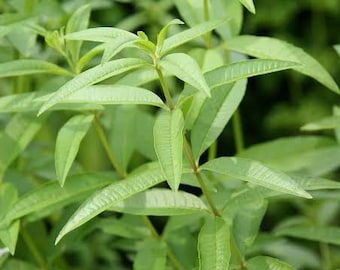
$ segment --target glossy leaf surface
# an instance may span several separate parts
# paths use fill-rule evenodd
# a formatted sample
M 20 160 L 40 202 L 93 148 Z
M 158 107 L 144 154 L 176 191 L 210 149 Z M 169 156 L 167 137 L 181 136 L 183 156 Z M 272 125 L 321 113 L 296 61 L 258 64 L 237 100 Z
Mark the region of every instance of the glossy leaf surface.
M 275 190 L 281 192 L 290 194 L 306 198 L 312 198 L 309 194 L 300 187 L 299 187 L 297 183 L 287 175 L 282 172 L 271 169 L 256 161 L 251 160 L 242 158 L 230 157 L 221 157 L 216 159 L 209 161 L 201 166 L 201 169 L 211 171 L 229 176 L 230 177 L 266 187 L 266 188 Z
M 169 186 L 175 191 L 177 190 L 181 180 L 182 170 L 183 141 L 183 134 L 184 122 L 182 113 L 180 109 L 176 109 L 168 112 L 164 112 L 157 117 L 155 122 L 153 134 L 154 134 L 154 142 L 155 150 L 163 172 L 167 179 Z
M 63 186 L 65 182 L 66 178 L 74 160 L 78 152 L 81 141 L 82 141 L 91 125 L 94 115 L 77 115 L 68 120 L 59 131 L 57 137 L 56 141 L 55 156 L 55 165 L 57 177 L 61 186 Z

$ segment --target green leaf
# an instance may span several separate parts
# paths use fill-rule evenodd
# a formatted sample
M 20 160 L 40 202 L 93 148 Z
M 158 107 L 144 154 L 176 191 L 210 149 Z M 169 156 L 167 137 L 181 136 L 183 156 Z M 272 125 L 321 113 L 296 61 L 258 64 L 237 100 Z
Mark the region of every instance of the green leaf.
M 123 85 L 118 85 L 97 85 L 85 87 L 78 90 L 65 97 L 58 100 L 58 103 L 70 103 L 74 104 L 81 103 L 87 103 L 107 105 L 112 104 L 140 104 L 156 106 L 167 110 L 167 106 L 163 102 L 158 96 L 149 90 L 142 88 Z
M 340 44 L 335 45 L 333 46 L 338 55 L 340 56 Z
M 282 228 L 275 231 L 275 234 L 279 236 L 286 236 L 309 240 L 316 241 L 323 243 L 327 243 L 336 245 L 340 245 L 340 228 L 338 227 L 326 226 L 322 227 L 312 226 L 305 226 L 302 225 L 298 226 L 290 227 L 286 228 Z
M 87 173 L 85 174 L 70 176 L 65 183 L 64 187 L 62 189 L 57 181 L 50 182 L 40 186 L 33 190 L 23 195 L 14 205 L 6 215 L 4 219 L 0 222 L 2 226 L 26 215 L 40 211 L 44 211 L 49 208 L 61 207 L 76 201 L 92 192 L 109 184 L 113 181 L 112 177 L 102 173 Z
M 111 59 L 115 56 L 122 50 L 125 48 L 133 45 L 136 39 L 129 36 L 121 36 L 116 38 L 110 42 L 105 44 L 105 48 L 103 56 L 101 62 L 102 64 L 109 61 Z
M 311 190 L 330 189 L 340 189 L 340 182 L 331 180 L 325 178 L 315 177 L 304 176 L 302 175 L 290 174 L 290 177 L 296 181 L 304 190 Z
M 18 193 L 17 195 L 17 190 L 11 185 L 7 183 L 0 183 L 0 218 L 3 218 L 4 214 L 8 212 L 15 203 L 17 201 Z M 19 221 L 17 221 L 10 225 L 10 227 L 3 230 L 0 229 L 0 241 L 8 248 L 10 253 L 14 256 L 17 241 L 19 232 Z
M 194 26 L 189 29 L 185 30 L 166 39 L 165 39 L 162 51 L 162 55 L 164 55 L 181 45 L 190 41 L 206 33 L 211 31 L 226 22 L 225 18 L 224 20 L 219 20 L 204 22 Z
M 15 60 L 8 62 L 0 64 L 0 78 L 14 76 L 30 75 L 33 74 L 46 73 L 60 75 L 65 75 L 70 76 L 70 72 L 56 65 L 42 60 L 26 59 L 19 60 Z
M 251 160 L 242 158 L 232 157 L 222 157 L 207 162 L 200 167 L 201 169 L 211 171 L 218 173 L 237 179 L 245 181 L 284 193 L 290 194 L 306 198 L 311 198 L 310 194 L 309 194 L 300 187 L 298 185 L 294 180 L 287 175 L 282 172 L 271 169 L 256 161 Z
M 239 36 L 226 41 L 226 45 L 228 49 L 239 52 L 251 55 L 252 56 L 260 58 L 296 62 L 302 65 L 294 68 L 294 69 L 302 73 L 315 79 L 336 93 L 340 93 L 339 89 L 336 83 L 327 71 L 316 60 L 301 49 L 283 41 L 274 38 L 251 36 L 246 35 L 244 36 Z
M 139 112 L 135 106 L 115 106 L 107 111 L 109 115 L 108 116 L 107 126 L 108 134 L 108 140 L 116 160 L 119 165 L 124 171 L 125 174 L 129 164 L 129 162 L 135 149 L 136 139 L 136 119 Z M 151 138 L 152 140 L 152 133 Z
M 67 121 L 59 131 L 57 137 L 56 141 L 55 154 L 55 162 L 56 174 L 61 187 L 63 187 L 67 176 L 69 171 L 76 156 L 78 152 L 80 144 L 83 138 L 84 138 L 90 127 L 94 116 L 92 115 L 76 115 Z
M 233 218 L 232 229 L 235 241 L 237 243 L 238 247 L 242 254 L 245 254 L 246 250 L 253 245 L 254 242 L 260 229 L 260 226 L 267 209 L 267 201 L 261 196 L 254 196 L 251 203 L 242 203 L 239 201 L 238 207 L 234 207 L 235 214 Z M 228 207 L 232 206 L 233 199 L 231 199 L 231 204 L 225 205 L 225 210 L 229 210 Z M 227 217 L 225 211 L 224 211 L 223 215 Z
M 72 33 L 65 35 L 65 39 L 72 40 L 83 40 L 97 42 L 101 42 L 108 43 L 112 42 L 116 38 L 124 36 L 125 37 L 129 37 L 133 39 L 138 39 L 138 36 L 132 33 L 125 30 L 120 29 L 111 27 L 99 27 L 95 28 L 92 28 Z
M 282 138 L 255 145 L 245 150 L 238 155 L 241 157 L 254 159 L 264 163 L 269 166 L 283 171 L 292 172 L 300 171 L 306 174 L 313 171 L 326 169 L 325 165 L 333 165 L 336 160 L 337 146 L 334 140 L 329 139 L 328 137 L 318 136 L 296 136 L 292 137 Z
M 145 240 L 140 246 L 137 253 L 136 257 L 134 261 L 133 270 L 165 270 L 166 265 L 167 245 L 162 241 L 150 238 Z
M 183 24 L 185 23 L 178 19 L 175 19 L 171 21 L 163 27 L 157 36 L 156 54 L 159 55 L 161 55 L 162 50 L 165 38 L 166 38 L 167 33 L 170 26 L 177 24 Z
M 265 270 L 294 270 L 295 268 L 288 264 L 278 259 L 266 256 L 256 256 L 258 257 L 254 257 L 247 261 L 247 269 L 250 270 L 260 270 L 258 269 Z
M 38 114 L 39 115 L 60 101 L 66 98 L 72 94 L 87 86 L 89 86 L 114 76 L 125 72 L 134 69 L 144 66 L 146 62 L 142 60 L 134 58 L 124 58 L 122 59 L 114 60 L 95 67 L 85 71 L 76 77 L 69 81 L 60 88 L 57 91 L 41 108 Z
M 230 238 L 229 227 L 223 219 L 219 217 L 208 217 L 199 234 L 198 239 L 199 265 L 199 270 L 223 270 L 228 269 L 230 259 L 231 255 L 230 244 Z
M 66 234 L 80 226 L 102 212 L 108 209 L 113 205 L 118 202 L 128 198 L 133 195 L 136 194 L 164 181 L 165 179 L 164 175 L 159 166 L 152 166 L 151 168 L 132 174 L 122 181 L 110 185 L 98 192 L 88 198 L 77 210 L 71 217 L 60 232 L 56 240 L 57 244 Z
M 65 32 L 67 34 L 74 32 L 75 32 L 86 29 L 88 27 L 91 9 L 90 5 L 87 4 L 82 6 L 75 11 L 69 19 L 66 25 Z M 72 61 L 72 63 L 76 64 L 78 62 L 79 58 L 80 50 L 82 45 L 82 41 L 66 40 L 66 47 L 67 49 L 70 54 Z
M 122 78 L 117 81 L 117 84 L 124 85 L 136 86 L 140 86 L 149 82 L 153 81 L 158 80 L 158 75 L 155 69 L 153 68 L 147 68 L 143 69 L 140 69 L 132 71 L 127 74 Z
M 232 84 L 218 87 L 212 90 L 212 98 L 206 98 L 193 125 L 191 132 L 191 139 L 193 154 L 196 160 L 198 160 L 201 154 L 216 140 L 223 130 L 234 112 L 240 103 L 245 93 L 246 87 L 246 80 L 242 80 Z
M 30 114 L 18 114 L 13 116 L 10 121 L 5 128 L 3 132 L 0 133 L 0 183 L 4 173 L 7 168 L 27 146 L 29 144 L 41 127 L 46 117 L 38 118 L 34 115 Z
M 326 117 L 314 122 L 309 123 L 301 127 L 301 130 L 306 131 L 316 131 L 330 129 L 335 129 L 340 127 L 340 116 L 338 115 L 333 115 L 335 116 Z
M 155 150 L 163 172 L 167 179 L 169 186 L 176 192 L 181 181 L 182 169 L 183 141 L 183 135 L 184 121 L 182 113 L 180 109 L 175 109 L 175 110 L 164 112 L 159 115 L 156 120 L 153 133 L 154 135 L 154 142 Z
M 123 201 L 117 203 L 109 209 L 111 210 L 126 213 L 137 215 L 165 216 L 180 215 L 185 215 L 205 211 L 209 211 L 207 207 L 202 201 L 202 200 L 190 193 L 184 192 L 182 191 L 176 192 L 166 189 L 153 189 L 143 192 L 139 193 Z
M 181 80 L 196 88 L 198 90 L 204 92 L 208 96 L 210 96 L 210 90 L 201 71 L 199 66 L 195 60 L 188 55 L 183 53 L 176 53 L 165 56 L 160 62 L 160 66 L 165 70 L 170 73 L 174 75 Z
M 252 60 L 248 60 L 236 62 L 220 67 L 206 73 L 205 76 L 206 80 L 211 88 L 212 88 L 250 77 L 261 75 L 284 70 L 293 68 L 301 65 L 293 62 L 286 61 L 266 59 L 254 59 Z
M 253 0 L 239 0 L 240 3 L 246 8 L 247 8 L 247 10 L 254 14 L 256 13 L 254 4 Z

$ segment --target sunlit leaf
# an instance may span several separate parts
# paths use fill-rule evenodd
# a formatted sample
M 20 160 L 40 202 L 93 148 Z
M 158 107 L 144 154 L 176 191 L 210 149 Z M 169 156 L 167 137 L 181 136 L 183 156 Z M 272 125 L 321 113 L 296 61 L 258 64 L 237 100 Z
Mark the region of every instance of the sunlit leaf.
M 36 74 L 42 73 L 46 73 L 60 75 L 65 75 L 70 76 L 70 72 L 56 65 L 42 60 L 28 59 L 22 59 L 18 60 L 14 60 L 9 62 L 4 63 L 0 63 L 0 78 L 4 77 L 17 76 Z
M 217 68 L 206 73 L 205 77 L 210 87 L 212 88 L 229 83 L 242 79 L 259 75 L 266 74 L 283 70 L 290 69 L 301 65 L 296 63 L 287 61 L 266 59 L 251 59 L 253 60 L 248 60 L 236 62 Z
M 124 58 L 122 59 L 114 60 L 95 67 L 85 71 L 69 81 L 56 91 L 54 95 L 42 106 L 38 114 L 42 113 L 60 101 L 66 98 L 77 91 L 87 86 L 89 86 L 114 76 L 125 72 L 134 69 L 144 66 L 146 62 L 140 59 L 132 58 Z
M 88 198 L 71 217 L 60 232 L 55 242 L 58 243 L 66 234 L 80 226 L 102 212 L 108 209 L 116 203 L 128 198 L 133 195 L 145 190 L 165 180 L 164 174 L 158 166 L 154 166 L 151 168 L 137 172 L 131 175 L 122 181 L 110 185 L 98 192 Z
M 202 201 L 202 200 L 190 193 L 184 192 L 182 191 L 176 192 L 166 189 L 154 189 L 139 193 L 123 201 L 117 203 L 109 209 L 112 209 L 110 210 L 126 213 L 138 215 L 164 216 L 179 215 L 184 215 L 208 210 L 206 206 Z
M 301 127 L 301 130 L 306 131 L 315 131 L 329 129 L 335 129 L 340 127 L 340 116 L 336 115 L 334 116 L 332 116 L 326 117 L 317 121 L 309 123 Z
M 255 8 L 253 0 L 239 0 L 245 8 L 246 7 L 251 13 L 255 14 Z
M 166 54 L 170 51 L 181 45 L 190 41 L 212 30 L 226 22 L 225 18 L 224 20 L 211 21 L 202 23 L 194 26 L 189 29 L 183 31 L 170 37 L 165 39 L 162 51 L 163 56 L 164 55 Z
M 94 117 L 93 115 L 76 115 L 66 122 L 63 127 L 59 130 L 56 141 L 55 156 L 55 165 L 57 177 L 61 186 L 63 186 L 65 182 L 66 178 L 74 160 L 78 152 L 81 141 L 82 141 L 91 125 L 91 123 Z
M 230 257 L 231 257 L 230 242 L 230 236 L 229 227 L 223 219 L 219 217 L 208 217 L 199 234 L 198 239 L 199 265 L 199 270 L 223 270 L 228 269 Z
M 88 27 L 91 9 L 90 5 L 83 5 L 75 11 L 69 19 L 66 25 L 65 32 L 67 34 L 74 32 L 75 32 L 86 29 Z M 66 47 L 70 54 L 73 63 L 77 63 L 78 62 L 80 50 L 82 45 L 82 41 L 68 40 L 66 42 Z
M 265 270 L 294 270 L 295 268 L 288 264 L 278 259 L 266 256 L 256 256 L 258 257 L 254 257 L 247 261 L 247 269 L 252 270 L 260 270 L 258 269 Z
M 110 42 L 105 44 L 105 48 L 101 62 L 102 63 L 108 62 L 110 60 L 115 56 L 122 50 L 127 47 L 132 46 L 136 38 L 134 38 L 130 36 L 119 36 Z
M 287 175 L 282 172 L 271 169 L 256 161 L 251 160 L 242 158 L 232 157 L 222 157 L 209 161 L 201 166 L 201 169 L 211 171 L 218 173 L 237 179 L 249 182 L 258 185 L 266 187 L 266 188 L 289 194 L 306 198 L 311 198 L 311 196 L 305 191 L 291 178 Z
M 163 69 L 174 75 L 181 80 L 196 88 L 198 90 L 204 92 L 208 96 L 210 96 L 210 90 L 201 71 L 199 66 L 195 60 L 188 55 L 183 53 L 176 53 L 165 56 L 161 61 L 160 64 Z
M 156 54 L 161 55 L 161 52 L 163 47 L 164 41 L 166 37 L 169 27 L 176 24 L 183 24 L 185 23 L 178 19 L 175 19 L 171 21 L 163 27 L 157 36 Z
M 246 80 L 242 80 L 235 83 L 213 89 L 211 93 L 212 97 L 210 98 L 206 98 L 193 125 L 191 132 L 191 140 L 193 153 L 196 160 L 198 160 L 200 156 L 218 137 L 221 133 L 241 101 L 245 93 L 246 87 Z
M 98 27 L 96 28 L 92 28 L 72 33 L 65 35 L 65 39 L 74 40 L 82 40 L 98 42 L 111 42 L 116 38 L 124 36 L 126 37 L 130 37 L 136 39 L 138 38 L 138 36 L 132 33 L 125 30 L 120 29 L 111 27 Z
M 228 49 L 251 55 L 252 56 L 265 59 L 270 59 L 296 62 L 302 65 L 294 68 L 294 69 L 302 73 L 315 79 L 333 91 L 339 94 L 339 89 L 337 84 L 326 70 L 312 57 L 303 51 L 303 50 L 288 43 L 274 38 L 245 35 L 243 36 L 239 36 L 226 41 L 226 45 Z
M 166 105 L 163 102 L 157 95 L 150 91 L 146 89 L 142 88 L 123 85 L 97 85 L 85 87 L 59 100 L 58 103 L 86 103 L 107 105 L 112 104 L 140 104 L 156 106 L 162 108 L 167 109 Z
M 182 168 L 183 133 L 184 123 L 183 116 L 181 110 L 176 109 L 169 112 L 164 112 L 159 115 L 156 120 L 153 133 L 154 135 L 154 142 L 155 150 L 163 172 L 167 179 L 168 183 L 173 190 L 177 190 L 181 180 Z

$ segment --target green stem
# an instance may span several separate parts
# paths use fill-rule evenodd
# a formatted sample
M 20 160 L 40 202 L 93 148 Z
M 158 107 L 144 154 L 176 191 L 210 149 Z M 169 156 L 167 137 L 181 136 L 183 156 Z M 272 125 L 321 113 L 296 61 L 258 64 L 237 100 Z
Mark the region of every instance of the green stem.
M 333 269 L 332 265 L 330 252 L 328 244 L 319 242 L 319 246 L 322 259 L 322 270 L 329 270 Z
M 20 233 L 22 236 L 24 241 L 32 255 L 36 261 L 39 265 L 41 269 L 47 269 L 45 261 L 43 256 L 38 249 L 35 244 L 33 240 L 29 234 L 26 230 L 24 226 L 22 226 L 20 232 Z
M 236 257 L 239 263 L 240 269 L 243 270 L 247 269 L 246 264 L 246 262 L 244 258 L 241 254 L 235 242 L 234 236 L 231 233 L 230 238 L 231 251 L 236 255 Z
M 125 178 L 126 176 L 126 172 L 122 169 L 114 156 L 110 147 L 106 136 L 103 128 L 99 120 L 97 114 L 94 119 L 94 125 L 96 129 L 98 135 L 102 144 L 109 159 L 112 165 L 119 175 L 120 177 Z
M 208 160 L 211 160 L 216 158 L 217 154 L 217 141 L 218 140 L 214 141 L 212 145 L 209 147 L 208 156 Z
M 184 149 L 187 157 L 189 161 L 201 188 L 202 192 L 206 199 L 212 212 L 213 212 L 215 216 L 221 216 L 213 201 L 201 175 L 199 171 L 198 167 L 196 163 L 190 146 L 185 136 L 184 137 Z
M 209 7 L 209 0 L 203 0 L 204 10 L 204 19 L 205 21 L 209 21 L 210 20 Z M 209 31 L 205 36 L 206 42 L 206 46 L 207 48 L 211 48 L 212 44 L 211 31 Z
M 162 72 L 160 67 L 157 65 L 155 65 L 155 68 L 157 72 L 162 89 L 164 95 L 168 106 L 171 111 L 172 109 L 173 111 L 174 107 L 170 93 L 170 92 L 165 81 L 164 76 Z
M 234 138 L 235 142 L 236 152 L 239 153 L 244 149 L 244 138 L 242 129 L 242 125 L 240 113 L 239 109 L 237 109 L 234 113 L 232 119 L 233 128 Z

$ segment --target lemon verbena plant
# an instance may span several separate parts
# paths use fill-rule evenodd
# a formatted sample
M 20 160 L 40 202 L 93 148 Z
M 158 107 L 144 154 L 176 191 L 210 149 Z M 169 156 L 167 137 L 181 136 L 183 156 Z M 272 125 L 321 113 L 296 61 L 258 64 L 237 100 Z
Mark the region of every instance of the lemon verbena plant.
M 0 266 L 4 269 L 119 269 L 178 270 L 199 269 L 203 270 L 232 269 L 334 269 L 340 265 L 334 245 L 340 245 L 340 228 L 333 222 L 340 204 L 331 201 L 337 193 L 329 191 L 340 187 L 336 179 L 328 179 L 340 164 L 337 136 L 301 135 L 283 138 L 244 148 L 239 106 L 247 92 L 247 80 L 251 77 L 290 69 L 315 79 L 321 87 L 339 95 L 338 85 L 320 63 L 300 48 L 277 38 L 240 34 L 244 9 L 255 14 L 253 0 L 213 1 L 168 1 L 127 1 L 136 12 L 125 19 L 117 15 L 116 27 L 99 26 L 92 17 L 113 5 L 110 1 L 92 1 L 84 5 L 79 1 L 25 1 L 21 8 L 2 2 L 0 37 L 2 49 L 0 66 L 1 90 L 0 106 L 2 130 L 0 134 Z M 261 225 L 270 205 L 281 205 L 289 201 L 304 214 L 287 216 L 270 231 L 263 231 Z M 230 156 L 219 156 L 218 141 L 228 122 L 232 123 L 236 153 Z M 304 130 L 334 129 L 339 135 L 339 117 L 335 108 L 335 115 L 304 126 Z M 320 244 L 317 248 L 292 240 L 300 238 Z

